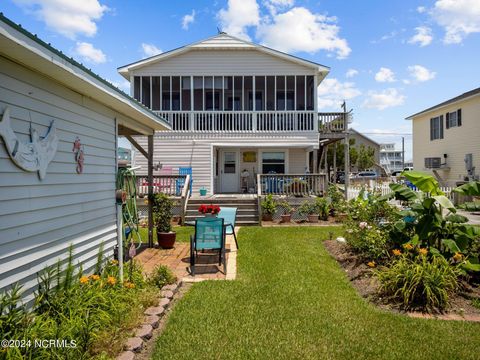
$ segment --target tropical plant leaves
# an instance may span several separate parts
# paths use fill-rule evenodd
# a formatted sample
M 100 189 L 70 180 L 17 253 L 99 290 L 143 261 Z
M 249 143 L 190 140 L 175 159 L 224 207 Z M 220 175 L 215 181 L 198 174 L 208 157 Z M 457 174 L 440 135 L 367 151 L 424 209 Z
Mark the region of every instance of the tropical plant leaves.
M 405 171 L 401 174 L 420 190 L 424 192 L 429 193 L 433 196 L 440 195 L 445 195 L 439 188 L 439 184 L 437 180 L 431 175 L 416 171 Z
M 418 193 L 414 191 L 406 186 L 401 184 L 392 183 L 392 184 L 388 185 L 395 194 L 395 198 L 398 200 L 412 202 L 419 199 Z
M 442 244 L 452 253 L 461 252 L 460 248 L 459 248 L 454 240 L 450 239 L 442 239 Z
M 453 223 L 466 223 L 468 222 L 468 218 L 462 215 L 458 214 L 451 214 L 445 217 L 446 220 Z
M 443 207 L 448 209 L 452 212 L 455 213 L 456 211 L 456 209 L 452 202 L 445 196 L 443 195 L 439 195 L 437 196 L 433 196 L 433 197 L 436 201 L 439 204 Z
M 452 191 L 459 193 L 459 194 L 468 196 L 471 195 L 476 196 L 480 196 L 480 182 L 476 181 L 472 181 L 468 183 L 467 183 L 456 188 Z

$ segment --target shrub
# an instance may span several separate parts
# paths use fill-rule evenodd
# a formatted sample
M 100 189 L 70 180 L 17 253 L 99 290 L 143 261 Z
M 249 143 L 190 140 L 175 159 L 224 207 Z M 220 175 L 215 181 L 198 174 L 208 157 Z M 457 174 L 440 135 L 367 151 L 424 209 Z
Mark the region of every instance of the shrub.
M 290 205 L 288 201 L 284 200 L 283 201 L 279 201 L 277 204 L 283 211 L 285 215 L 289 215 L 293 213 L 294 212 L 294 208 Z
M 170 232 L 172 228 L 171 225 L 172 215 L 172 211 L 174 203 L 166 194 L 160 193 L 154 195 L 152 200 L 153 214 L 153 220 L 158 232 Z
M 328 220 L 330 201 L 325 198 L 317 197 L 314 202 L 308 200 L 302 203 L 298 210 L 301 215 L 317 215 L 323 220 Z
M 381 293 L 399 302 L 404 309 L 420 308 L 428 311 L 445 309 L 449 302 L 449 297 L 459 288 L 458 277 L 462 274 L 458 267 L 450 264 L 442 257 L 436 255 L 430 259 L 425 255 L 419 255 L 412 258 L 405 255 L 400 255 L 398 259 L 393 261 L 391 266 L 377 271 L 377 277 L 380 282 L 380 289 Z
M 276 211 L 277 202 L 275 201 L 272 194 L 268 194 L 262 201 L 261 203 L 262 213 L 265 214 L 270 215 L 274 215 Z
M 345 236 L 347 243 L 353 251 L 367 259 L 371 259 L 378 260 L 386 256 L 388 253 L 387 239 L 388 239 L 386 232 L 381 230 L 375 226 L 369 225 L 365 222 L 361 222 L 358 224 L 350 224 L 349 228 L 346 231 Z
M 344 195 L 337 186 L 332 184 L 328 187 L 327 192 L 327 196 L 330 200 L 330 211 L 332 216 L 334 216 L 338 213 L 342 213 L 342 212 L 346 211 L 346 205 L 347 203 L 345 199 Z
M 161 288 L 166 285 L 168 284 L 172 284 L 176 281 L 176 277 L 171 270 L 167 266 L 163 265 L 158 265 L 160 266 L 155 267 L 152 273 L 149 278 L 149 283 L 159 288 Z

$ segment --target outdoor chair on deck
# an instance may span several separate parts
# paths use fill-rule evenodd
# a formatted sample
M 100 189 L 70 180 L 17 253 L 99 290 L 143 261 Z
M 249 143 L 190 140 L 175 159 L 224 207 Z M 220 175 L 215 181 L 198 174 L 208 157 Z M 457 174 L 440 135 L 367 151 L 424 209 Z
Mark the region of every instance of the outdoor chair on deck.
M 192 171 L 192 167 L 179 167 L 178 175 L 190 175 L 190 189 L 192 189 L 193 184 Z M 176 195 L 178 196 L 180 195 L 185 184 L 185 178 L 181 178 L 176 180 Z M 191 196 L 191 192 L 190 190 L 190 194 Z
M 228 235 L 233 235 L 234 237 L 237 249 L 239 249 L 235 231 L 235 227 L 237 208 L 224 207 L 220 207 L 220 211 L 218 215 L 219 218 L 223 218 L 226 225 L 228 223 L 225 228 L 225 234 Z
M 190 256 L 191 274 L 195 276 L 195 263 L 198 255 L 198 251 L 207 250 L 219 250 L 219 265 L 223 265 L 225 274 L 226 272 L 225 236 L 224 219 L 212 217 L 213 218 L 201 218 L 196 220 L 195 225 L 195 232 L 190 239 Z

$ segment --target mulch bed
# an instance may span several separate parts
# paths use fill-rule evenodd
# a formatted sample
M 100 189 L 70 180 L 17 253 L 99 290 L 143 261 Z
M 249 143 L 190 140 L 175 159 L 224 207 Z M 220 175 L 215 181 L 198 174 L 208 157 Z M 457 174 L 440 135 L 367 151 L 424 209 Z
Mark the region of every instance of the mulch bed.
M 334 240 L 327 240 L 323 242 L 326 249 L 337 261 L 344 270 L 352 285 L 362 297 L 379 308 L 397 313 L 405 314 L 412 317 L 429 318 L 435 318 L 445 320 L 464 320 L 480 322 L 480 310 L 472 305 L 471 299 L 476 298 L 480 298 L 480 288 L 476 287 L 474 288 L 467 284 L 464 284 L 464 291 L 452 297 L 450 306 L 445 312 L 432 314 L 419 311 L 411 311 L 405 312 L 396 304 L 390 302 L 386 299 L 379 296 L 378 291 L 379 284 L 374 276 L 371 268 L 366 265 L 365 261 L 351 251 L 347 244 Z

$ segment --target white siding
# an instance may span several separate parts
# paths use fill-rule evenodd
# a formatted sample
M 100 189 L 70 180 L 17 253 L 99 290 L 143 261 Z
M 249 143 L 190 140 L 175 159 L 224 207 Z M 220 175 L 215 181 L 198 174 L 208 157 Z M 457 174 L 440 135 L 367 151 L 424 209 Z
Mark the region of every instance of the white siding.
M 307 67 L 260 52 L 256 50 L 225 50 L 194 50 L 145 66 L 140 69 L 132 71 L 131 75 L 138 76 L 179 75 L 199 75 L 197 76 L 208 75 L 315 75 L 315 70 Z
M 28 140 L 30 124 L 43 135 L 51 120 L 55 120 L 59 138 L 58 151 L 49 166 L 45 180 L 40 180 L 37 173 L 25 172 L 12 163 L 0 137 L 0 292 L 17 281 L 24 285 L 25 294 L 30 298 L 36 284 L 36 273 L 59 259 L 65 260 L 68 247 L 74 245 L 75 262 L 83 262 L 84 269 L 89 269 L 95 262 L 99 246 L 103 242 L 106 253 L 111 254 L 116 241 L 116 213 L 114 197 L 116 165 L 115 112 L 44 77 L 0 57 L 0 114 L 8 106 L 11 112 L 12 126 L 16 134 L 24 140 Z M 85 160 L 83 174 L 77 174 L 72 146 L 77 135 L 84 146 Z
M 290 150 L 289 148 L 289 173 L 294 174 L 304 174 L 306 169 L 306 158 L 308 153 L 304 150 L 306 149 L 291 148 Z

